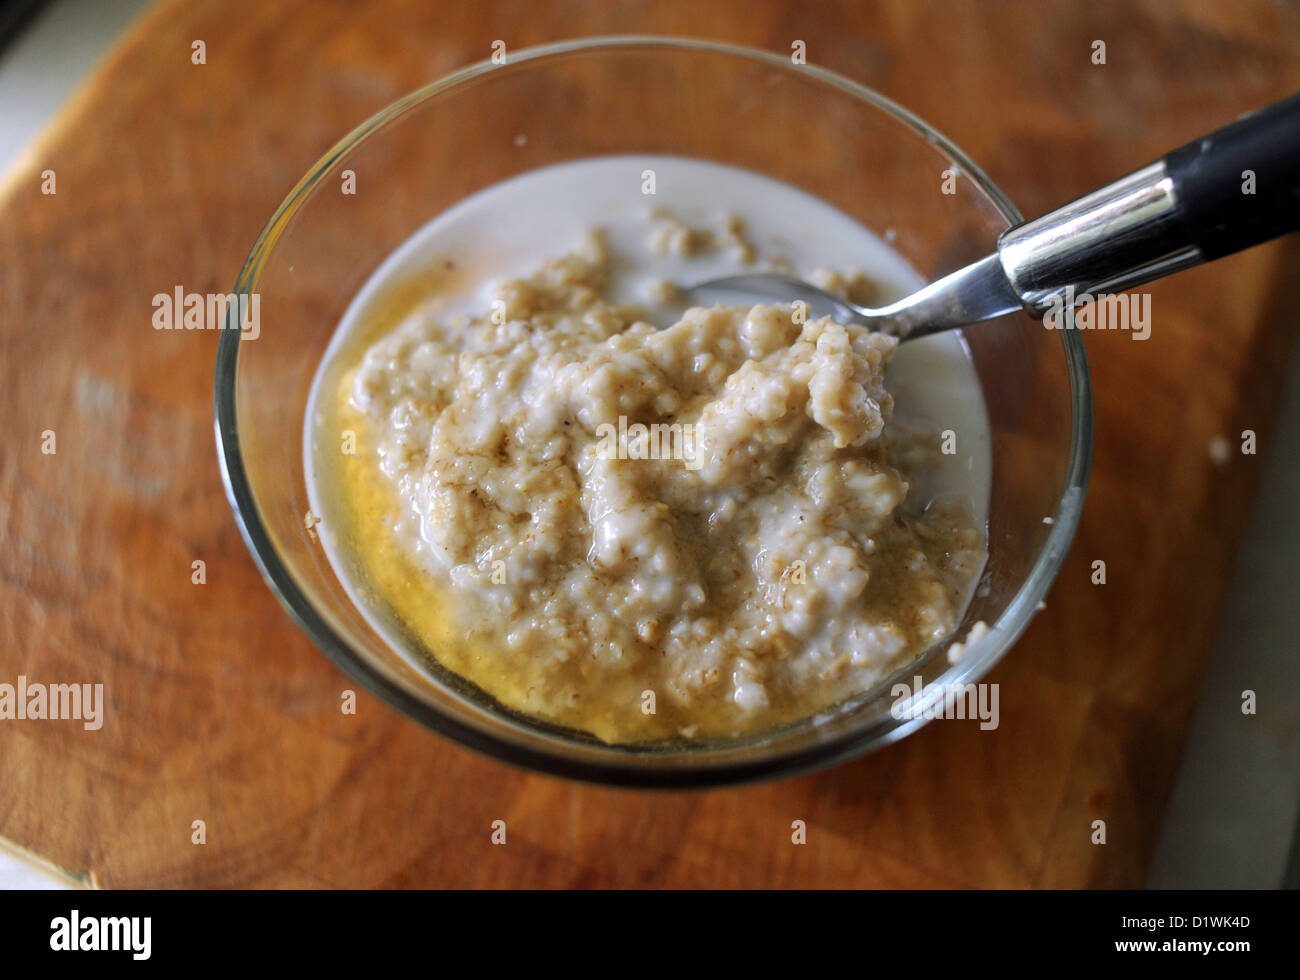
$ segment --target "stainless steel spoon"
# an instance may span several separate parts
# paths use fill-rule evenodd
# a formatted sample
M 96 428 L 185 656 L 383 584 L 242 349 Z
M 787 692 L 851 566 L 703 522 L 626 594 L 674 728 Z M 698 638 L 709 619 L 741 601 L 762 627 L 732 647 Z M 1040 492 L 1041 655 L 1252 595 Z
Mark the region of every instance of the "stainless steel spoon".
M 1246 116 L 1060 208 L 1004 232 L 997 241 L 995 252 L 930 284 L 898 302 L 876 309 L 857 306 L 796 278 L 772 274 L 752 274 L 709 280 L 683 290 L 696 305 L 761 298 L 783 303 L 805 302 L 811 318 L 828 315 L 843 323 L 855 322 L 908 340 L 1023 310 L 1035 317 L 1071 308 L 1079 298 L 1118 292 L 1300 229 L 1300 97 L 1299 93 Z

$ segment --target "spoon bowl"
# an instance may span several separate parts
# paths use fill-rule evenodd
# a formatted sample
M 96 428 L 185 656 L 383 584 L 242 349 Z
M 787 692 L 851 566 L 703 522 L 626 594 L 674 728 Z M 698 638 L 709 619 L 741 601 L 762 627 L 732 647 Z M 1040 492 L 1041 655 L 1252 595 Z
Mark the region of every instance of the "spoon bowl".
M 810 318 L 829 316 L 841 324 L 858 324 L 906 341 L 1000 316 L 1021 308 L 1021 302 L 1011 290 L 996 253 L 947 276 L 890 305 L 878 308 L 862 307 L 794 277 L 777 274 L 752 274 L 712 279 L 682 290 L 697 305 L 713 303 L 743 303 L 761 299 L 784 304 L 803 303 Z

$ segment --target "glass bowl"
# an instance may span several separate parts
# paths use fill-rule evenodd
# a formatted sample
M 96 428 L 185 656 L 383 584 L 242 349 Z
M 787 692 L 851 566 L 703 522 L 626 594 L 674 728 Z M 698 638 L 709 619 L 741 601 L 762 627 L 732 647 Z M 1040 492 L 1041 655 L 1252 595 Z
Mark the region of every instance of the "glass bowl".
M 1010 201 L 960 150 L 904 108 L 839 75 L 771 53 L 691 39 L 611 36 L 508 52 L 506 63 L 481 62 L 414 92 L 369 119 L 325 154 L 273 213 L 244 263 L 234 293 L 260 302 L 259 331 L 222 330 L 215 374 L 216 437 L 225 486 L 244 537 L 269 586 L 318 647 L 346 673 L 391 705 L 436 732 L 508 762 L 569 777 L 628 786 L 705 786 L 777 776 L 838 762 L 901 738 L 924 724 L 924 717 L 895 708 L 892 681 L 919 676 L 925 685 L 977 683 L 1021 635 L 1062 564 L 1080 518 L 1091 450 L 1092 408 L 1084 346 L 1077 332 L 1051 330 L 1022 314 L 970 328 L 966 337 L 985 396 L 991 431 L 993 470 L 986 568 L 957 636 L 984 620 L 991 632 L 953 665 L 942 643 L 836 714 L 745 739 L 699 745 L 614 746 L 517 715 L 435 664 L 415 662 L 385 642 L 350 598 L 305 520 L 310 508 L 304 477 L 304 413 L 315 370 L 348 304 L 382 260 L 426 222 L 477 190 L 532 169 L 578 158 L 609 154 L 669 154 L 725 162 L 767 175 L 815 194 L 881 235 L 930 281 L 990 252 L 999 233 L 1022 219 Z M 341 193 L 345 171 L 353 171 L 358 193 Z

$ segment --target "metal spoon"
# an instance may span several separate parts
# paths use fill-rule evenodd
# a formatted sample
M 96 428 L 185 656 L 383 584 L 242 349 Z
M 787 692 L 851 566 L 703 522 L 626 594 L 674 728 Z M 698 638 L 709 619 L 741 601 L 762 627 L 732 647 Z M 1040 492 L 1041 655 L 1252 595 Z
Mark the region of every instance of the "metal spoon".
M 995 252 L 930 284 L 898 302 L 876 309 L 860 307 L 796 278 L 772 274 L 752 274 L 709 280 L 683 290 L 695 304 L 759 297 L 784 303 L 805 302 L 812 318 L 829 315 L 841 323 L 855 322 L 908 340 L 1023 310 L 1036 317 L 1071 308 L 1081 298 L 1121 291 L 1300 229 L 1300 97 L 1299 93 L 1250 114 L 1060 208 L 1004 232 L 997 241 Z

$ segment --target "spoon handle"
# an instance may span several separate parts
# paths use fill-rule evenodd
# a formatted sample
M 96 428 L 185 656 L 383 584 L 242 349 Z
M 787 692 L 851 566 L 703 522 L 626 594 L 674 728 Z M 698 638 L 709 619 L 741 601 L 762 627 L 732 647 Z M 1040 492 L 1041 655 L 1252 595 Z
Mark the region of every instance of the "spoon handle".
M 1002 233 L 997 248 L 1004 272 L 1025 308 L 1038 316 L 1063 305 L 1072 307 L 1075 296 L 1119 291 L 1300 229 L 1300 97 L 1300 93 L 1250 114 L 1056 210 Z
M 1189 237 L 1208 262 L 1300 228 L 1300 93 L 1242 118 L 1202 139 L 1168 153 L 1163 159 L 1181 203 Z

